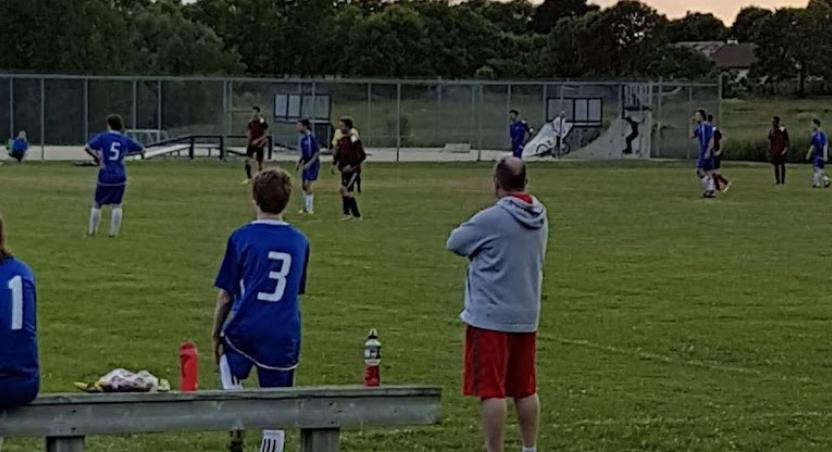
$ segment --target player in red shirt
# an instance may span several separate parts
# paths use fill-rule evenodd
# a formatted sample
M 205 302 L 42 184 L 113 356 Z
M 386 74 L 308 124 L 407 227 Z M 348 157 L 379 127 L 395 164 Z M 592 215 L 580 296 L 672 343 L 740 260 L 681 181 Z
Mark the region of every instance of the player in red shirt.
M 246 178 L 243 183 L 246 184 L 250 183 L 252 178 L 251 165 L 251 159 L 256 157 L 258 165 L 258 172 L 263 171 L 264 151 L 268 138 L 266 133 L 268 130 L 268 124 L 262 116 L 260 107 L 254 105 L 253 110 L 253 117 L 249 122 L 247 128 L 247 147 L 245 165 Z
M 784 185 L 786 182 L 786 164 L 790 143 L 789 135 L 786 127 L 782 125 L 780 117 L 775 116 L 772 121 L 772 126 L 768 137 L 770 145 L 770 156 L 771 162 L 774 167 L 776 181 L 776 185 Z

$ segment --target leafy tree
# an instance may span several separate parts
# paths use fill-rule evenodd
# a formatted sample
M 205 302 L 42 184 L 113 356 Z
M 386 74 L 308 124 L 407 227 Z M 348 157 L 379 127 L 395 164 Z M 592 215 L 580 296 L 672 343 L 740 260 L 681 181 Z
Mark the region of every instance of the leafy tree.
M 773 12 L 767 9 L 751 6 L 753 7 L 746 7 L 740 10 L 731 29 L 731 34 L 733 38 L 743 42 L 756 42 L 759 36 L 761 28 L 764 22 L 772 16 Z
M 546 34 L 550 33 L 561 18 L 581 16 L 590 12 L 599 10 L 598 6 L 592 4 L 588 4 L 587 0 L 544 0 L 536 10 L 533 16 L 532 23 L 533 30 L 537 33 Z
M 489 0 L 470 0 L 461 4 L 461 8 L 469 9 L 488 21 L 505 33 L 510 33 L 516 35 L 522 35 L 528 32 L 532 24 L 534 15 L 536 9 L 534 5 L 527 0 L 512 0 L 505 2 L 497 2 Z
M 667 28 L 667 37 L 671 42 L 694 41 L 720 41 L 725 40 L 728 34 L 728 30 L 724 23 L 712 14 L 696 13 L 688 13 L 685 17 L 669 22 Z
M 753 75 L 766 77 L 772 82 L 797 78 L 799 95 L 804 96 L 806 92 L 806 81 L 809 76 L 819 74 L 825 71 L 823 59 L 818 58 L 820 48 L 828 46 L 824 39 L 828 35 L 824 21 L 824 15 L 828 7 L 814 1 L 808 9 L 786 8 L 778 10 L 762 24 L 757 41 L 758 46 L 756 52 L 758 60 L 752 70 Z
M 430 48 L 428 39 L 425 32 L 425 21 L 411 8 L 398 4 L 384 9 L 381 13 L 371 15 L 353 27 L 350 38 L 351 48 L 349 75 L 366 75 L 399 77 L 432 75 L 432 69 L 424 62 L 430 60 L 430 54 L 434 49 Z

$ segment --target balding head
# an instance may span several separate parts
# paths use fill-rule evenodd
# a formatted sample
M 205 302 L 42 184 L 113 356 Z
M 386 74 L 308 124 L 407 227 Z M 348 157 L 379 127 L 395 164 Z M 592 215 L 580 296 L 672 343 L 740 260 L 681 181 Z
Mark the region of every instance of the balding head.
M 497 162 L 494 172 L 495 189 L 498 197 L 505 196 L 506 193 L 521 192 L 525 192 L 527 181 L 526 167 L 524 162 L 520 159 L 516 157 L 504 157 Z

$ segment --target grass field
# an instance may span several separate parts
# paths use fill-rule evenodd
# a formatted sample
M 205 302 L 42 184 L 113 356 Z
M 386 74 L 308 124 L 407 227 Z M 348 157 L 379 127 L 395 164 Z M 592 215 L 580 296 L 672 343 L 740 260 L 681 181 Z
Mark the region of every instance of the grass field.
M 832 333 L 830 192 L 811 191 L 809 167 L 793 167 L 789 187 L 775 189 L 767 166 L 729 167 L 725 172 L 736 182 L 730 194 L 711 202 L 698 198 L 699 186 L 689 166 L 646 164 L 574 164 L 535 165 L 530 174 L 533 192 L 548 206 L 553 227 L 546 273 L 539 350 L 539 384 L 544 405 L 540 451 L 832 451 L 832 367 L 829 362 Z M 45 392 L 71 391 L 73 381 L 92 379 L 115 367 L 145 368 L 176 381 L 178 344 L 193 339 L 201 348 L 201 387 L 218 386 L 208 354 L 214 294 L 212 284 L 228 233 L 251 218 L 247 188 L 240 185 L 240 167 L 206 162 L 151 162 L 132 165 L 122 238 L 83 237 L 95 172 L 57 163 L 0 166 L 0 208 L 7 221 L 12 249 L 35 269 L 38 279 L 42 371 Z M 326 176 L 319 187 L 317 217 L 288 216 L 312 241 L 309 293 L 303 301 L 305 329 L 303 359 L 298 384 L 359 384 L 362 370 L 361 348 L 368 329 L 378 327 L 385 347 L 384 382 L 443 385 L 445 422 L 441 427 L 345 432 L 346 451 L 478 451 L 477 404 L 460 396 L 462 330 L 458 322 L 466 263 L 444 251 L 448 231 L 475 211 L 491 203 L 489 165 L 419 165 L 371 165 L 360 201 L 368 219 L 362 223 L 340 223 L 335 177 Z M 225 434 L 89 438 L 90 451 L 223 451 Z M 42 447 L 38 440 L 8 440 L 3 451 L 35 451 Z M 510 450 L 519 450 L 515 429 L 510 429 Z M 345 286 L 347 273 L 356 282 Z

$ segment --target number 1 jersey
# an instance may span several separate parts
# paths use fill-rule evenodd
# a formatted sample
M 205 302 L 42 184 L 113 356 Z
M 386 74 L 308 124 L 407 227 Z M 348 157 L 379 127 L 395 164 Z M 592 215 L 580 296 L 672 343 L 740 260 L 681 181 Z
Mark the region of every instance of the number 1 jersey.
M 0 259 L 0 382 L 4 378 L 35 378 L 39 375 L 38 353 L 36 331 L 36 296 L 34 275 L 30 269 L 23 263 L 13 258 Z
M 309 242 L 301 232 L 285 222 L 260 220 L 236 230 L 229 238 L 225 255 L 215 283 L 216 287 L 229 293 L 233 298 L 232 312 L 223 328 L 224 344 L 252 360 L 258 367 L 279 370 L 291 370 L 298 366 L 301 342 L 301 330 L 300 295 L 305 292 L 306 274 L 309 257 Z

